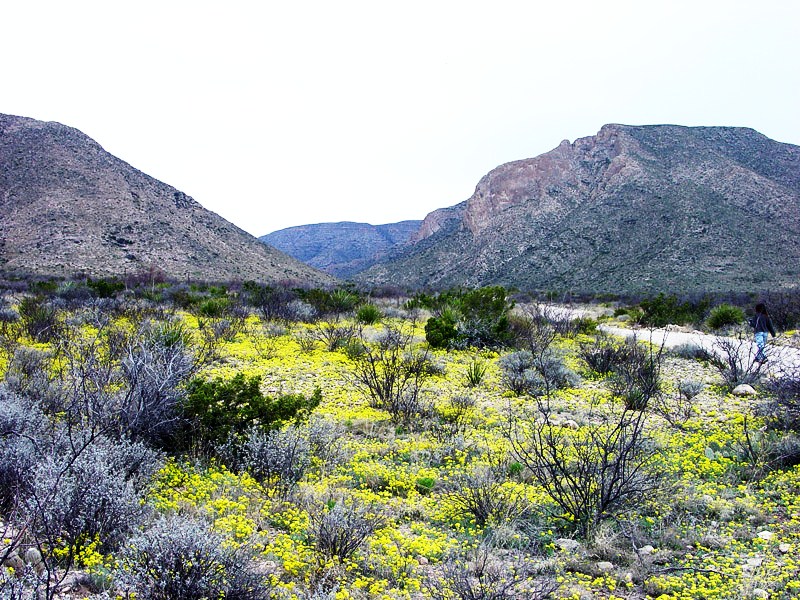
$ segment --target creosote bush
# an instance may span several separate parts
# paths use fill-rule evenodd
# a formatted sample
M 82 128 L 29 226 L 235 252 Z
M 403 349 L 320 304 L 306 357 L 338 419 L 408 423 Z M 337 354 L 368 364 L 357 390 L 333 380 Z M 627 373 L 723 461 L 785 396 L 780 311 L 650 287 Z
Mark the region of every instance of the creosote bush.
M 764 411 L 768 417 L 768 424 L 775 429 L 800 433 L 800 367 L 794 367 L 787 370 L 779 376 L 767 379 L 765 383 L 765 388 L 769 392 L 771 400 Z
M 616 341 L 604 334 L 598 334 L 592 343 L 580 343 L 579 355 L 587 364 L 591 370 L 598 374 L 603 376 L 611 374 L 615 368 L 626 361 L 630 354 L 630 348 L 627 344 Z
M 622 399 L 627 409 L 644 411 L 652 400 L 657 398 L 661 392 L 662 386 L 661 372 L 663 361 L 664 345 L 657 348 L 650 344 L 640 344 L 634 336 L 628 343 L 627 354 L 622 361 L 614 366 L 610 382 L 612 392 Z
M 533 507 L 520 488 L 506 485 L 506 477 L 496 468 L 488 466 L 477 468 L 468 473 L 453 477 L 448 484 L 447 497 L 452 504 L 473 517 L 476 525 L 481 528 L 491 525 L 495 526 L 514 523 L 529 518 Z
M 403 326 L 391 324 L 386 326 L 373 342 L 361 334 L 362 351 L 353 357 L 353 382 L 368 395 L 373 406 L 388 411 L 394 421 L 410 426 L 415 419 L 429 417 L 433 406 L 421 396 L 421 383 L 430 377 L 436 370 L 427 350 L 414 349 L 413 326 Z
M 274 428 L 292 420 L 303 420 L 321 401 L 321 391 L 318 387 L 310 398 L 300 394 L 291 394 L 274 398 L 263 395 L 260 390 L 261 380 L 260 376 L 248 377 L 243 373 L 239 373 L 229 380 L 219 378 L 211 381 L 195 378 L 188 385 L 186 398 L 181 408 L 188 425 L 184 441 L 186 447 L 199 449 L 204 452 L 213 452 L 227 443 L 243 438 L 247 430 L 256 425 L 262 428 Z
M 18 311 L 24 330 L 29 337 L 36 342 L 45 343 L 58 339 L 61 331 L 61 325 L 56 308 L 42 296 L 26 296 L 19 301 Z
M 736 338 L 719 337 L 714 340 L 712 356 L 709 363 L 717 369 L 722 378 L 727 389 L 732 390 L 740 384 L 753 384 L 758 382 L 765 371 L 764 363 L 755 361 L 755 353 L 751 340 L 740 333 Z M 768 346 L 765 352 L 768 358 L 770 351 Z

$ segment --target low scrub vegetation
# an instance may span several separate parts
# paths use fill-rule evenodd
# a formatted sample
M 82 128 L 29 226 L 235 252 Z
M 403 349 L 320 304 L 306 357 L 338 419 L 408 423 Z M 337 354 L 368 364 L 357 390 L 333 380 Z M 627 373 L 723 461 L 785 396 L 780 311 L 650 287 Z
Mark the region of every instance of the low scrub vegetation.
M 648 599 L 798 597 L 795 548 L 800 538 L 800 402 L 797 370 L 772 371 L 753 361 L 749 332 L 705 349 L 690 347 L 667 351 L 642 339 L 627 341 L 602 333 L 603 322 L 541 304 L 517 303 L 503 287 L 458 290 L 406 299 L 369 296 L 353 289 L 305 290 L 290 286 L 173 284 L 149 278 L 141 288 L 132 281 L 41 282 L 3 292 L 0 310 L 0 598 L 61 598 L 69 594 L 110 598 L 174 599 L 325 598 L 337 600 L 455 598 Z M 639 303 L 637 320 L 651 325 L 684 322 L 737 331 L 739 304 L 660 297 Z M 747 382 L 756 395 L 733 396 L 733 386 Z M 779 312 L 791 320 L 791 295 Z

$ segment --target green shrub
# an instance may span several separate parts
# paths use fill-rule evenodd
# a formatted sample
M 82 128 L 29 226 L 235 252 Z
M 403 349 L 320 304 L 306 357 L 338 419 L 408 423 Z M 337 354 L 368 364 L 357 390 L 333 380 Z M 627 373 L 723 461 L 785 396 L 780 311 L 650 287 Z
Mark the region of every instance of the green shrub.
M 89 278 L 86 284 L 89 288 L 93 290 L 96 296 L 100 298 L 111 298 L 125 289 L 125 283 L 116 278 L 94 280 Z
M 466 372 L 466 382 L 468 387 L 477 387 L 482 382 L 488 367 L 486 363 L 479 359 L 474 359 L 468 366 Z
M 451 346 L 458 334 L 456 327 L 456 318 L 453 311 L 449 310 L 444 312 L 438 317 L 433 317 L 429 318 L 425 326 L 426 340 L 432 348 L 447 348 Z
M 452 290 L 433 297 L 422 295 L 409 302 L 408 307 L 422 306 L 439 313 L 429 319 L 426 325 L 426 339 L 433 348 L 500 347 L 508 345 L 512 338 L 508 316 L 513 304 L 502 286 L 490 286 L 468 291 Z
M 199 305 L 197 311 L 199 316 L 210 318 L 219 318 L 223 316 L 227 313 L 230 306 L 230 301 L 226 298 L 221 298 L 216 297 L 203 300 Z
M 273 398 L 263 395 L 260 390 L 261 376 L 247 377 L 241 372 L 229 380 L 217 379 L 211 381 L 195 378 L 187 385 L 187 395 L 182 407 L 183 414 L 189 424 L 188 439 L 183 442 L 202 451 L 213 451 L 223 445 L 242 438 L 251 426 L 273 429 L 288 421 L 301 421 L 312 410 L 318 406 L 321 400 L 321 392 L 318 387 L 309 399 L 300 394 L 291 394 Z
M 344 289 L 327 290 L 316 288 L 306 290 L 298 290 L 298 294 L 300 299 L 311 305 L 315 309 L 316 313 L 322 316 L 331 315 L 341 315 L 353 311 L 360 302 L 359 296 L 354 292 Z
M 356 314 L 356 319 L 361 323 L 369 325 L 379 322 L 382 317 L 382 313 L 378 307 L 372 304 L 363 304 L 358 310 Z
M 719 329 L 723 327 L 736 325 L 743 322 L 745 317 L 744 311 L 740 308 L 726 303 L 713 307 L 705 323 L 712 329 Z
M 598 328 L 598 320 L 588 317 L 580 317 L 571 322 L 577 333 L 588 335 L 592 335 L 596 333 Z
M 658 327 L 662 327 L 668 324 L 688 324 L 701 322 L 710 303 L 709 298 L 704 298 L 696 302 L 685 301 L 681 302 L 675 295 L 667 296 L 662 293 L 655 297 L 644 300 L 639 304 L 643 312 L 640 321 L 643 325 Z

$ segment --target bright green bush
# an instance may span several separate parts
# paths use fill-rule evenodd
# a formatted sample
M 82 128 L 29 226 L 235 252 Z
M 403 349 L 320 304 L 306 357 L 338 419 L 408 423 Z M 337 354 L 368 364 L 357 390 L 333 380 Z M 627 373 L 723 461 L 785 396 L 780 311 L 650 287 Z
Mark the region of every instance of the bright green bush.
M 373 304 L 364 304 L 357 310 L 356 317 L 358 322 L 369 325 L 379 322 L 382 317 L 382 314 L 379 308 Z
M 681 302 L 675 295 L 666 296 L 662 293 L 655 297 L 644 300 L 639 304 L 643 312 L 640 321 L 643 325 L 658 327 L 662 327 L 668 324 L 687 324 L 701 322 L 710 302 L 709 298 L 704 298 L 696 302 L 685 301 Z
M 723 327 L 735 325 L 743 322 L 745 318 L 744 312 L 741 308 L 725 303 L 713 307 L 705 323 L 712 329 L 719 329 Z
M 504 288 L 500 286 L 490 286 L 467 291 L 453 290 L 434 296 L 420 295 L 408 304 L 412 307 L 420 306 L 433 310 L 436 314 L 426 324 L 426 339 L 433 348 L 500 347 L 508 345 L 512 338 L 508 315 L 513 305 Z
M 445 310 L 440 316 L 429 318 L 425 326 L 426 339 L 430 346 L 434 348 L 447 348 L 452 345 L 458 334 L 456 327 L 456 320 L 455 313 L 451 310 Z
M 301 420 L 312 410 L 318 406 L 321 400 L 321 392 L 318 387 L 309 399 L 301 394 L 291 394 L 273 398 L 263 395 L 260 390 L 261 376 L 248 377 L 241 373 L 229 380 L 219 378 L 211 381 L 195 378 L 187 385 L 187 395 L 182 407 L 184 417 L 189 424 L 185 442 L 189 447 L 211 452 L 225 444 L 242 438 L 251 426 L 273 429 L 288 421 Z
M 230 301 L 226 298 L 213 297 L 202 301 L 199 305 L 197 311 L 200 316 L 211 318 L 218 318 L 223 316 L 227 313 L 230 306 Z
M 92 280 L 90 277 L 85 284 L 92 289 L 97 297 L 102 298 L 109 298 L 113 297 L 118 293 L 125 289 L 125 283 L 116 278 Z

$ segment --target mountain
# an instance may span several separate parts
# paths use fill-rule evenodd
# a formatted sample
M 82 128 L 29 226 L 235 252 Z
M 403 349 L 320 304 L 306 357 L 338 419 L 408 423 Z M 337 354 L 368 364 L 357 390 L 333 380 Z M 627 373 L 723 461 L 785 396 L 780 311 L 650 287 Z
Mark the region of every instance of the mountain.
M 300 260 L 309 265 L 341 278 L 347 278 L 357 272 L 361 271 L 386 258 L 391 249 L 399 244 L 404 244 L 420 227 L 421 221 L 410 220 L 401 222 L 376 226 L 364 223 L 344 222 L 315 224 L 287 228 L 259 237 L 260 240 Z
M 355 277 L 362 282 L 423 287 L 500 284 L 532 290 L 645 293 L 756 289 L 797 285 L 800 280 L 800 147 L 774 141 L 751 129 L 730 127 L 630 126 L 612 124 L 604 126 L 597 135 L 567 142 L 540 156 L 501 165 L 484 176 L 467 202 L 428 214 L 411 245 Z
M 268 246 L 202 206 L 184 193 L 141 172 L 105 151 L 99 144 L 78 130 L 53 122 L 46 122 L 0 114 L 0 271 L 16 275 L 33 274 L 63 276 L 78 274 L 101 276 L 130 274 L 155 268 L 174 278 L 220 281 L 233 279 L 265 281 L 289 280 L 317 284 L 331 282 L 332 278 Z

